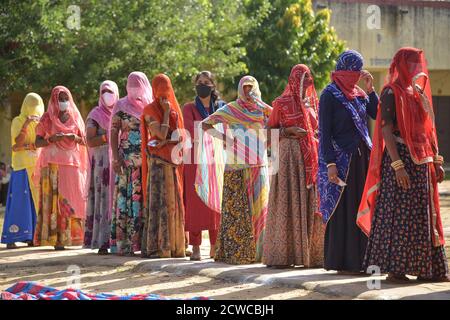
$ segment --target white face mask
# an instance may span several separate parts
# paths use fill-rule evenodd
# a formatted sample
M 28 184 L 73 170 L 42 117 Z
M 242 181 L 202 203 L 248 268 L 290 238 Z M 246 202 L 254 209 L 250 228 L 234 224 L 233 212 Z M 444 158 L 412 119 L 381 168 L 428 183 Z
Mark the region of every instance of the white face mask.
M 66 111 L 68 108 L 70 104 L 70 102 L 69 101 L 65 101 L 63 102 L 59 101 L 59 107 L 60 111 Z
M 102 94 L 103 101 L 107 107 L 111 107 L 115 104 L 116 100 L 115 95 L 111 93 L 107 92 L 106 92 Z

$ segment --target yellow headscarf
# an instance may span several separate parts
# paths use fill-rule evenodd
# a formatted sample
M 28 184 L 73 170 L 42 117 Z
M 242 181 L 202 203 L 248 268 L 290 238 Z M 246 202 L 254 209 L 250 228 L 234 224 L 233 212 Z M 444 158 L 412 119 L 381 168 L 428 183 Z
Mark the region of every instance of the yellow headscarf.
M 28 93 L 26 96 L 22 104 L 20 115 L 14 118 L 11 125 L 11 145 L 13 146 L 16 144 L 15 139 L 20 133 L 28 116 L 34 116 L 41 117 L 45 110 L 44 104 L 42 99 L 37 93 Z M 33 168 L 36 164 L 38 153 L 33 150 L 26 150 L 22 151 L 12 151 L 12 168 L 16 171 L 28 168 Z M 27 133 L 25 139 L 25 144 L 29 144 L 34 143 L 36 138 L 35 129 L 38 123 L 39 122 L 33 121 L 27 127 Z

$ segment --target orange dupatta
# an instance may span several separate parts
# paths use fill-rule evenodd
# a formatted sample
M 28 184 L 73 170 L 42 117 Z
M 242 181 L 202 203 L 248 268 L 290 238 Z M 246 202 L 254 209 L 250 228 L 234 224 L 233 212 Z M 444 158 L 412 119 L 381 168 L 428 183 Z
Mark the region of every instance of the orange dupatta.
M 149 116 L 155 121 L 163 123 L 164 112 L 159 102 L 159 98 L 166 98 L 170 104 L 169 127 L 169 135 L 180 129 L 179 133 L 181 137 L 181 141 L 185 141 L 184 136 L 184 123 L 182 113 L 174 92 L 171 82 L 169 77 L 163 74 L 158 74 L 152 81 L 152 88 L 154 97 L 154 101 L 145 107 L 141 119 L 141 133 L 142 141 L 141 145 L 142 161 L 142 184 L 144 200 L 144 206 L 147 206 L 147 191 L 148 175 L 147 152 L 165 161 L 173 164 L 177 166 L 177 178 L 178 188 L 181 198 L 183 198 L 183 166 L 179 160 L 182 156 L 182 151 L 179 145 L 171 144 L 167 144 L 160 148 L 148 146 L 149 141 L 154 140 L 159 140 L 155 137 L 152 137 L 149 133 L 145 119 L 145 116 Z M 179 150 L 177 157 L 171 157 L 174 150 Z

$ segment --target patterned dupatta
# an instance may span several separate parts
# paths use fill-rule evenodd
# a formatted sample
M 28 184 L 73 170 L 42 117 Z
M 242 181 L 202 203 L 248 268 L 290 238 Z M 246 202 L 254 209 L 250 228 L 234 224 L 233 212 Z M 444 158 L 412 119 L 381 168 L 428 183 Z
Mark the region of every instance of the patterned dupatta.
M 247 190 L 257 246 L 257 259 L 261 259 L 263 238 L 267 208 L 269 184 L 267 163 L 268 163 L 266 144 L 266 139 L 263 131 L 267 117 L 271 110 L 269 105 L 265 111 L 260 107 L 261 103 L 244 101 L 242 94 L 244 85 L 251 83 L 253 87 L 252 92 L 261 101 L 258 85 L 253 77 L 247 76 L 240 80 L 238 100 L 225 105 L 204 120 L 205 123 L 213 125 L 215 129 L 223 133 L 232 129 L 236 143 L 224 150 L 222 140 L 213 137 L 206 132 L 202 134 L 200 143 L 201 149 L 197 156 L 197 169 L 195 187 L 198 195 L 208 207 L 217 212 L 221 213 L 224 171 L 231 171 L 247 169 L 244 173 L 244 177 Z
M 370 150 L 372 147 L 372 142 L 369 135 L 367 119 L 366 106 L 368 100 L 367 96 L 357 95 L 351 101 L 335 82 L 331 82 L 324 90 L 330 92 L 342 105 L 349 113 L 361 137 Z M 344 188 L 334 183 L 329 182 L 327 164 L 323 156 L 322 147 L 319 142 L 319 161 L 318 186 L 320 201 L 320 210 L 324 223 L 328 222 L 337 207 L 340 198 Z M 347 72 L 351 71 L 358 72 L 362 69 L 363 62 L 360 54 L 350 50 L 343 53 L 339 59 L 336 69 L 339 71 Z M 332 142 L 336 157 L 336 164 L 338 172 L 338 177 L 346 183 L 352 154 L 346 152 L 339 147 L 335 141 Z M 319 138 L 322 134 L 322 130 L 319 126 Z

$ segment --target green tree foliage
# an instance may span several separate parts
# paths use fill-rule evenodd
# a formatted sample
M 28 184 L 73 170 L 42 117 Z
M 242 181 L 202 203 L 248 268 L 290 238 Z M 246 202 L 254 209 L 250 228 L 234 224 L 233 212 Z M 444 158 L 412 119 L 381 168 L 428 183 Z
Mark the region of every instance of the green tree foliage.
M 99 84 L 104 78 L 118 82 L 121 95 L 125 95 L 126 76 L 133 70 L 145 71 L 150 80 L 155 74 L 163 72 L 172 78 L 180 103 L 193 98 L 192 78 L 199 70 L 212 69 L 222 81 L 248 71 L 243 59 L 246 53 L 243 38 L 268 12 L 269 1 L 263 0 L 257 10 L 249 14 L 245 9 L 245 2 L 221 0 L 163 0 L 159 1 L 137 0 L 84 0 L 56 1 L 52 0 L 22 1 L 8 0 L 3 2 L 0 11 L 0 95 L 4 96 L 15 91 L 34 91 L 46 95 L 54 85 L 61 84 L 67 86 L 77 99 L 86 101 L 90 107 L 96 103 Z M 77 5 L 80 10 L 79 29 L 76 24 L 76 13 L 70 5 Z
M 329 10 L 321 10 L 314 14 L 310 0 L 161 0 L 157 1 L 141 0 L 3 0 L 0 9 L 0 97 L 6 97 L 15 92 L 35 91 L 47 98 L 52 87 L 59 84 L 67 86 L 72 92 L 78 102 L 85 101 L 88 109 L 96 104 L 99 84 L 104 78 L 118 82 L 121 96 L 125 95 L 126 76 L 132 71 L 138 70 L 146 73 L 150 80 L 155 74 L 163 72 L 172 78 L 178 99 L 182 103 L 193 98 L 192 77 L 200 70 L 208 69 L 214 71 L 224 86 L 230 93 L 227 98 L 233 97 L 238 76 L 248 73 L 253 75 L 260 81 L 265 100 L 270 101 L 282 92 L 293 64 L 304 63 L 311 67 L 318 88 L 322 87 L 327 81 L 337 55 L 343 50 L 343 43 L 337 39 L 335 31 L 329 26 L 330 14 Z M 76 12 L 72 10 L 74 5 L 80 9 L 79 29 Z
M 338 39 L 336 32 L 329 24 L 331 13 L 329 9 L 323 9 L 314 13 L 311 0 L 273 0 L 270 12 L 263 21 L 246 36 L 246 45 L 247 51 L 246 62 L 251 74 L 255 76 L 260 83 L 263 98 L 269 102 L 282 93 L 291 69 L 296 64 L 301 63 L 310 67 L 315 81 L 316 89 L 321 90 L 329 80 L 329 75 L 334 66 L 336 58 L 344 50 L 344 43 Z M 262 0 L 255 0 L 250 3 L 247 9 L 250 13 L 262 4 Z

